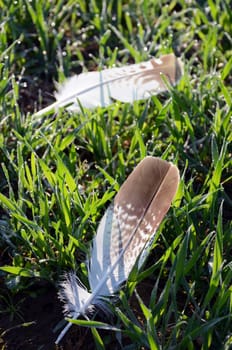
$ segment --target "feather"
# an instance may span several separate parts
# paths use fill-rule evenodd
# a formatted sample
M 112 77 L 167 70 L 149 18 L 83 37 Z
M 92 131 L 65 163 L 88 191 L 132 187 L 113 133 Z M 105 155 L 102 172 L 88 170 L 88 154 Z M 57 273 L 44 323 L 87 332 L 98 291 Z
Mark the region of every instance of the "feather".
M 80 104 L 86 108 L 92 109 L 98 107 L 105 107 L 113 103 L 113 100 L 117 100 L 131 103 L 136 100 L 146 99 L 154 95 L 168 90 L 167 85 L 161 75 L 162 73 L 171 85 L 175 85 L 181 77 L 183 64 L 180 59 L 173 54 L 169 54 L 160 57 L 159 59 L 153 58 L 149 61 L 116 68 L 112 68 L 93 72 L 87 72 L 70 78 L 63 84 L 55 95 L 57 101 L 34 114 L 39 117 L 44 114 L 58 109 L 58 108 L 68 106 L 69 111 L 80 111 Z
M 113 202 L 106 211 L 100 223 L 95 236 L 87 263 L 88 269 L 88 278 L 91 292 L 88 292 L 73 273 L 69 274 L 66 279 L 62 284 L 60 294 L 60 298 L 66 302 L 65 307 L 66 314 L 75 319 L 80 315 L 84 316 L 93 310 L 94 306 L 106 309 L 105 298 L 115 295 L 126 280 L 144 248 L 154 235 L 160 223 L 170 206 L 178 185 L 179 179 L 179 172 L 176 166 L 166 161 L 153 157 L 147 157 L 140 162 L 121 187 Z M 70 322 L 60 334 L 56 342 L 58 344 L 72 324 Z

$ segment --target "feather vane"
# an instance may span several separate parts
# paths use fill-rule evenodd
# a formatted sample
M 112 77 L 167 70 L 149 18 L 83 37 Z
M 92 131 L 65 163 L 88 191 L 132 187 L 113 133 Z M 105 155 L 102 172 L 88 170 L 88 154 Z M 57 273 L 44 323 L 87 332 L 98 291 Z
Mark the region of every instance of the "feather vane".
M 181 77 L 183 64 L 180 59 L 173 54 L 169 54 L 160 57 L 159 59 L 153 58 L 148 61 L 130 65 L 114 68 L 106 69 L 99 71 L 82 73 L 67 79 L 65 83 L 60 87 L 55 95 L 57 101 L 34 114 L 40 116 L 46 113 L 51 112 L 60 108 L 68 105 L 67 110 L 80 112 L 80 104 L 84 107 L 90 109 L 109 106 L 114 100 L 118 100 L 122 102 L 132 102 L 136 100 L 146 99 L 153 95 L 166 91 L 168 88 L 161 75 L 163 74 L 171 85 L 175 85 Z
M 92 245 L 90 256 L 87 262 L 88 270 L 88 276 L 91 292 L 88 292 L 73 273 L 69 274 L 61 286 L 60 296 L 63 301 L 66 301 L 65 308 L 65 312 L 69 314 L 74 319 L 80 315 L 84 316 L 96 306 L 105 309 L 104 299 L 113 295 L 118 291 L 122 283 L 126 281 L 134 265 L 140 256 L 147 244 L 153 237 L 159 225 L 170 206 L 173 198 L 176 192 L 179 181 L 179 172 L 176 166 L 166 161 L 153 157 L 147 157 L 140 162 L 121 187 L 113 202 L 106 211 L 100 223 Z M 71 325 L 70 322 L 61 333 L 57 339 L 56 344 L 60 341 Z M 144 262 L 146 255 L 142 255 L 142 260 L 139 264 Z

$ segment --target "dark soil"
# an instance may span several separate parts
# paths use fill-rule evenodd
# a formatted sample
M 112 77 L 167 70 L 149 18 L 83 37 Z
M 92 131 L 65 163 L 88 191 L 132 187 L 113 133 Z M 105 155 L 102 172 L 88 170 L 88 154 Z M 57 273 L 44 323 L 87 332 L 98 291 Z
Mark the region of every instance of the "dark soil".
M 73 325 L 63 339 L 59 346 L 55 346 L 55 341 L 58 335 L 63 328 L 62 321 L 64 318 L 62 311 L 62 306 L 60 301 L 57 297 L 57 290 L 51 285 L 43 285 L 34 286 L 30 294 L 20 293 L 11 299 L 12 305 L 18 305 L 16 312 L 4 312 L 6 305 L 0 300 L 0 335 L 0 350 L 76 350 L 80 349 L 87 350 L 92 350 L 97 349 L 90 329 Z M 115 350 L 121 349 L 114 332 L 104 331 L 98 330 L 101 336 L 105 336 L 104 339 L 109 343 L 104 345 L 106 349 Z M 144 300 L 148 300 L 151 292 L 151 282 L 148 284 L 142 281 L 140 291 Z M 137 310 L 139 309 L 136 298 L 132 298 L 131 303 L 132 309 L 141 321 L 142 317 Z M 124 345 L 130 343 L 130 339 L 124 337 L 123 340 Z M 59 324 L 61 328 L 55 331 Z M 104 319 L 103 321 L 109 321 Z
M 38 290 L 40 294 L 35 297 L 21 294 L 12 299 L 13 305 L 18 305 L 18 310 L 14 313 L 3 313 L 0 317 L 0 349 L 15 350 L 35 350 L 39 349 L 44 350 L 48 350 L 55 349 L 54 342 L 56 338 L 56 335 L 53 330 L 57 324 L 63 317 L 60 303 L 57 299 L 57 295 L 56 290 L 52 286 L 41 289 L 39 285 Z
M 91 332 L 88 328 L 83 328 L 73 325 L 63 340 L 60 346 L 55 346 L 55 341 L 59 333 L 62 329 L 62 325 L 55 333 L 58 324 L 62 323 L 63 317 L 61 303 L 57 297 L 57 290 L 52 286 L 46 286 L 46 288 L 38 286 L 38 292 L 41 294 L 34 297 L 21 294 L 11 300 L 13 304 L 19 306 L 17 311 L 10 318 L 10 313 L 2 313 L 0 317 L 0 350 L 68 350 L 81 349 L 94 350 L 95 348 Z M 1 309 L 4 310 L 4 305 L 0 305 Z

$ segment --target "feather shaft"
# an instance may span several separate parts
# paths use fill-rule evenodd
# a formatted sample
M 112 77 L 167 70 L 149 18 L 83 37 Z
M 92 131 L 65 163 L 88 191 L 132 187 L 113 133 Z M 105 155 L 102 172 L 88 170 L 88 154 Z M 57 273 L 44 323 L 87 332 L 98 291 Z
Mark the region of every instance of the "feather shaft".
M 59 335 L 56 340 L 55 343 L 56 344 L 58 345 L 61 341 L 70 328 L 71 328 L 72 324 L 70 321 L 64 328 Z M 73 316 L 73 318 L 74 320 L 78 318 L 80 315 L 79 313 L 75 313 Z

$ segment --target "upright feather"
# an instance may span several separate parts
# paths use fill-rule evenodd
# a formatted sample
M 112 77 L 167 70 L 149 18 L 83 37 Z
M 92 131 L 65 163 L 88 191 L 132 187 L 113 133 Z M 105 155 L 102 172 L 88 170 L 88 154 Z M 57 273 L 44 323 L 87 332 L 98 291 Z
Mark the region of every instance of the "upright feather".
M 92 245 L 90 256 L 87 262 L 89 283 L 91 291 L 89 293 L 73 273 L 69 274 L 66 279 L 62 284 L 60 293 L 60 297 L 65 303 L 65 312 L 75 320 L 80 314 L 85 316 L 95 305 L 103 309 L 107 307 L 104 302 L 104 298 L 114 295 L 119 289 L 122 283 L 126 281 L 134 265 L 148 243 L 153 237 L 160 223 L 170 206 L 178 185 L 179 179 L 179 173 L 177 167 L 166 161 L 153 157 L 147 157 L 140 162 L 121 187 L 113 202 L 106 211 L 101 221 Z M 56 342 L 58 344 L 72 324 L 70 322 L 60 334 Z M 141 264 L 144 260 L 146 254 L 142 256 Z
M 169 54 L 160 57 L 159 59 L 153 58 L 149 61 L 116 68 L 107 69 L 100 71 L 88 72 L 77 75 L 70 78 L 61 86 L 55 96 L 57 101 L 45 108 L 35 113 L 35 116 L 40 116 L 44 114 L 58 109 L 58 108 L 67 106 L 70 111 L 80 111 L 80 104 L 86 108 L 92 109 L 98 107 L 104 107 L 112 104 L 113 100 L 117 100 L 131 103 L 136 100 L 146 99 L 152 96 L 167 90 L 167 85 L 162 77 L 162 73 L 171 85 L 176 85 L 182 74 L 182 61 L 173 54 Z

